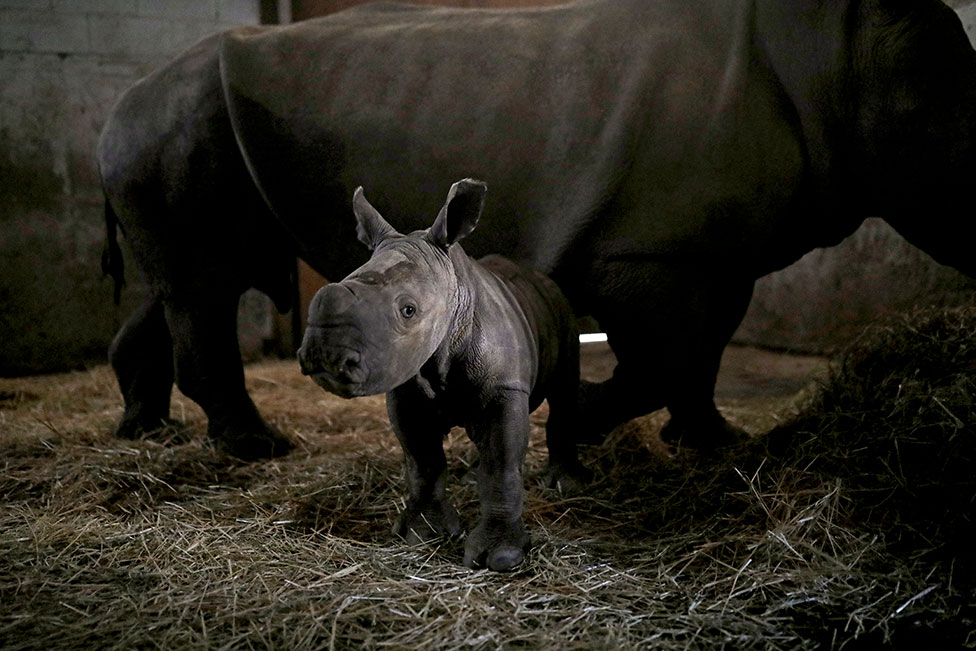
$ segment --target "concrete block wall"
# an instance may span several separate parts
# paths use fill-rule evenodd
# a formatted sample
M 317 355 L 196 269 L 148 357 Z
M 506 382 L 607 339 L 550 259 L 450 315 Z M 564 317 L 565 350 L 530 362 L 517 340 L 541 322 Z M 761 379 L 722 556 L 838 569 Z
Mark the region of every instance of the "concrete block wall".
M 104 239 L 103 202 L 93 161 L 94 146 L 108 108 L 127 87 L 169 58 L 211 32 L 259 20 L 259 0 L 0 0 L 0 376 L 67 369 L 104 360 L 107 345 L 123 320 L 143 295 L 136 266 L 127 260 L 127 286 L 121 309 L 112 305 L 110 280 L 101 278 L 99 259 Z
M 209 33 L 238 25 L 259 22 L 258 0 L 1 0 L 0 5 L 0 52 L 10 53 L 92 56 L 139 63 L 154 63 L 150 58 L 173 55 Z

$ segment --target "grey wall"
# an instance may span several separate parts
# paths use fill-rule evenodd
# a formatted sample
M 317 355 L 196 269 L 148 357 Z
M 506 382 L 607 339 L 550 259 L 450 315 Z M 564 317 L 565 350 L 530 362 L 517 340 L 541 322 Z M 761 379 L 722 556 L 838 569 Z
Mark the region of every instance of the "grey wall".
M 0 0 L 0 376 L 71 368 L 93 361 L 104 361 L 108 341 L 143 293 L 133 264 L 128 263 L 128 286 L 121 309 L 112 305 L 109 281 L 101 277 L 98 260 L 104 239 L 101 196 L 92 159 L 93 146 L 107 110 L 126 87 L 171 56 L 215 30 L 259 21 L 259 0 Z

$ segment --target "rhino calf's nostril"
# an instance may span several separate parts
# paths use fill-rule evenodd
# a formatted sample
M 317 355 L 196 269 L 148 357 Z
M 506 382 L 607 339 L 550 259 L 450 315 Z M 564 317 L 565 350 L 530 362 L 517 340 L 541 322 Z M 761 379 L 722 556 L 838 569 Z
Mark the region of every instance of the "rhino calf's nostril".
M 306 351 L 303 345 L 297 351 L 297 358 L 299 362 L 300 367 L 304 372 L 307 368 Z
M 339 371 L 345 381 L 352 381 L 357 372 L 359 367 L 359 357 L 358 353 L 348 353 L 339 361 Z

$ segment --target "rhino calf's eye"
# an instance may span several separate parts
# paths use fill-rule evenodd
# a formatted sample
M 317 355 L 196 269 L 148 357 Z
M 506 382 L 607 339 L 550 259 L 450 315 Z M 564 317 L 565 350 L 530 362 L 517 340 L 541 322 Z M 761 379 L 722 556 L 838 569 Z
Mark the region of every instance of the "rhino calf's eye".
M 403 317 L 408 319 L 413 317 L 416 312 L 415 306 L 407 304 L 401 307 L 400 312 Z

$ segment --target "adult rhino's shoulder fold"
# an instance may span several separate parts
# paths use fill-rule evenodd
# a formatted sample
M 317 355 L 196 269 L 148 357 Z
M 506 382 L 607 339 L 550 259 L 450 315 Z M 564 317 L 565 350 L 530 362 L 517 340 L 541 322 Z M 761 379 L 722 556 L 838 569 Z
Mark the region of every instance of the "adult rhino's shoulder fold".
M 221 83 L 229 117 L 235 137 L 250 171 L 262 192 L 266 194 L 260 182 L 260 170 L 255 169 L 255 160 L 266 158 L 275 150 L 273 144 L 279 134 L 274 133 L 274 117 L 288 113 L 288 102 L 301 101 L 302 90 L 284 81 L 295 61 L 289 62 L 278 53 L 276 33 L 282 28 L 265 26 L 261 27 L 243 27 L 223 33 L 219 46 L 219 56 Z
M 307 94 L 316 81 L 317 62 L 321 57 L 326 43 L 330 40 L 326 31 L 301 24 L 293 26 L 272 26 L 239 28 L 223 33 L 219 48 L 220 68 L 224 91 L 230 101 L 237 97 L 249 98 L 277 114 L 306 104 Z
M 268 35 L 269 28 L 258 26 L 245 26 L 227 31 L 220 35 L 219 52 L 220 70 L 225 89 L 232 84 L 237 84 L 249 75 L 244 74 L 250 64 L 259 64 L 265 55 L 267 48 L 266 44 L 267 40 L 262 38 Z

